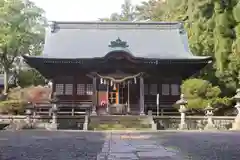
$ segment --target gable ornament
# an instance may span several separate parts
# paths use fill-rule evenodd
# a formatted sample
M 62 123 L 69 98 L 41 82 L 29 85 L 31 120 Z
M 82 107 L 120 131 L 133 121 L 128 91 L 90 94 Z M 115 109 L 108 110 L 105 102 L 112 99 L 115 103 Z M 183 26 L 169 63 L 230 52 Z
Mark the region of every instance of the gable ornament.
M 126 41 L 122 41 L 119 37 L 114 41 L 111 41 L 109 45 L 108 46 L 112 48 L 120 47 L 121 48 L 125 48 L 129 47 L 129 46 Z

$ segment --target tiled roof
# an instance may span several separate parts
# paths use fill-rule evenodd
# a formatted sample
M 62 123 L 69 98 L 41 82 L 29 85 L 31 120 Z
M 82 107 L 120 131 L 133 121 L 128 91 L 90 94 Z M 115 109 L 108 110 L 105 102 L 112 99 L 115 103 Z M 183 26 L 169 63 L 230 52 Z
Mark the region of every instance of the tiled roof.
M 51 26 L 53 28 L 48 28 L 46 34 L 44 50 L 42 56 L 52 58 L 65 58 L 69 59 L 82 58 L 91 58 L 102 57 L 111 51 L 109 47 L 110 42 L 114 41 L 118 38 L 127 43 L 129 52 L 136 57 L 166 59 L 196 59 L 201 58 L 192 54 L 189 48 L 187 35 L 183 29 L 181 23 L 173 22 L 174 23 L 158 22 L 54 22 Z

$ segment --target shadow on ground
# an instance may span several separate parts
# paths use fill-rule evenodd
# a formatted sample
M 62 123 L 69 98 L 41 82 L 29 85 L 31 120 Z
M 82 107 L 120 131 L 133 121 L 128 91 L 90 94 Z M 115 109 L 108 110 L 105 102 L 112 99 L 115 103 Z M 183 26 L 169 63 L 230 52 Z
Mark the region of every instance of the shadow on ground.
M 203 133 L 197 132 L 179 132 L 181 133 L 175 132 L 171 132 L 167 133 L 159 134 L 161 133 L 154 133 L 150 135 L 152 135 L 152 139 L 157 139 L 162 141 L 159 143 L 167 148 L 170 148 L 178 151 L 183 155 L 185 156 L 184 160 L 238 160 L 240 156 L 240 136 L 239 132 L 218 132 L 214 133 L 206 132 L 207 133 L 201 132 Z
M 101 152 L 105 139 L 106 135 L 104 133 L 70 132 L 62 132 L 55 131 L 57 132 L 37 131 L 18 131 L 16 132 L 4 131 L 0 133 L 0 159 L 3 160 L 76 160 L 80 159 L 81 160 L 89 160 L 93 159 L 93 160 L 97 159 L 97 155 Z

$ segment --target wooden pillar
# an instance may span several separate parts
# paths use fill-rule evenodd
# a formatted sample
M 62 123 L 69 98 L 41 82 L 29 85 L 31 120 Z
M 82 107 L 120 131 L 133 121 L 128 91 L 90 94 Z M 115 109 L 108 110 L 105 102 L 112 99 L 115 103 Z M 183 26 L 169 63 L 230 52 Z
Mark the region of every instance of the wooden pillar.
M 116 97 L 116 104 L 119 104 L 119 86 L 120 88 L 119 84 L 116 84 L 115 97 L 116 95 L 115 99 Z
M 96 115 L 96 111 L 97 99 L 97 85 L 96 78 L 94 75 L 93 80 L 93 88 L 92 103 L 92 113 L 90 114 L 95 115 Z
M 144 81 L 143 77 L 140 77 L 140 115 L 145 115 L 144 110 Z
M 128 94 L 127 107 L 127 113 L 130 114 L 130 81 L 128 81 L 128 93 L 126 94 Z

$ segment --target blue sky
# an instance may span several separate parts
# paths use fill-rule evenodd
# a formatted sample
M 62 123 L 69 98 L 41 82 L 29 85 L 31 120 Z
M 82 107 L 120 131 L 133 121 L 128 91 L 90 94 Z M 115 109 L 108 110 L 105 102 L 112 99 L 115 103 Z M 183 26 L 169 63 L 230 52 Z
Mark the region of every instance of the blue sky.
M 58 21 L 91 21 L 98 20 L 98 18 L 100 18 L 109 17 L 111 13 L 116 12 L 120 12 L 121 8 L 121 4 L 124 3 L 124 0 L 30 0 L 34 2 L 35 2 L 36 5 L 44 9 L 45 10 L 47 19 L 51 21 L 53 20 Z M 140 4 L 140 3 L 145 0 L 132 0 L 133 5 L 134 4 Z

